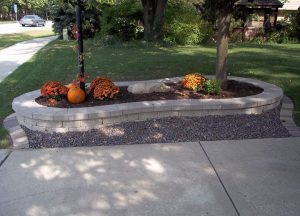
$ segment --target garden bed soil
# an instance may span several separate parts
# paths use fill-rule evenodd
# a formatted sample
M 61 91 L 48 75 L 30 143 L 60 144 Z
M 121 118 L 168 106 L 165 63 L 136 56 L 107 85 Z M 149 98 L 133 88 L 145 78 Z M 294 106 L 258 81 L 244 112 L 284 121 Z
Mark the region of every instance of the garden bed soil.
M 219 94 L 208 94 L 204 91 L 195 92 L 181 87 L 180 83 L 167 83 L 165 84 L 173 88 L 173 90 L 169 92 L 161 93 L 156 92 L 147 94 L 133 94 L 127 91 L 127 87 L 120 87 L 120 91 L 118 95 L 114 98 L 110 100 L 95 100 L 91 95 L 87 95 L 86 101 L 80 104 L 70 104 L 66 98 L 62 98 L 62 99 L 53 103 L 49 103 L 49 101 L 46 97 L 42 96 L 38 97 L 35 101 L 39 104 L 46 106 L 61 108 L 74 108 L 87 107 L 108 105 L 115 104 L 125 103 L 146 101 L 165 100 L 190 99 L 218 99 L 231 98 L 244 97 L 258 94 L 264 91 L 263 89 L 252 84 L 237 81 L 233 80 L 228 80 L 228 87 L 226 90 L 222 90 Z

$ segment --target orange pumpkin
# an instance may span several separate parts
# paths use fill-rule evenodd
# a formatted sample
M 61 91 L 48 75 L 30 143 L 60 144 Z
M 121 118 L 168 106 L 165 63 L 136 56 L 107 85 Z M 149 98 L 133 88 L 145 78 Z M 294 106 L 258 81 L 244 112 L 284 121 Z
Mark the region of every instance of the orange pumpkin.
M 82 103 L 85 99 L 86 96 L 85 93 L 80 87 L 76 86 L 77 87 L 74 87 L 70 89 L 69 90 L 67 96 L 68 101 L 73 104 L 77 104 Z

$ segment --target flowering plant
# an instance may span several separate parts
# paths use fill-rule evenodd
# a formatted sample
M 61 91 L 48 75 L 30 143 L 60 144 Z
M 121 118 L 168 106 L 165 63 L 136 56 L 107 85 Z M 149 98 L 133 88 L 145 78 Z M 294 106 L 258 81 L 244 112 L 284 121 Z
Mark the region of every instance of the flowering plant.
M 119 93 L 119 88 L 115 86 L 113 82 L 109 79 L 105 77 L 99 77 L 101 76 L 97 77 L 92 81 L 88 90 L 89 93 L 92 94 L 94 99 L 102 100 L 107 99 L 111 99 L 116 95 Z
M 104 84 L 105 83 L 109 85 L 114 83 L 109 79 L 107 77 L 101 76 L 97 76 L 96 78 L 91 81 L 93 82 L 91 82 L 88 90 L 89 92 L 93 92 L 96 86 L 100 84 Z
M 116 95 L 119 93 L 119 88 L 117 87 L 112 83 L 101 83 L 103 84 L 98 84 L 95 88 L 93 92 L 93 98 L 95 99 L 102 100 L 107 99 L 111 99 Z
M 61 82 L 53 81 L 48 81 L 42 86 L 40 91 L 43 96 L 56 99 L 57 97 L 66 96 L 67 92 L 68 92 L 68 88 L 64 86 Z
M 187 74 L 181 82 L 181 84 L 184 88 L 189 89 L 195 91 L 199 90 L 198 89 L 202 88 L 206 80 L 206 78 L 200 74 L 196 73 L 192 73 L 194 74 Z

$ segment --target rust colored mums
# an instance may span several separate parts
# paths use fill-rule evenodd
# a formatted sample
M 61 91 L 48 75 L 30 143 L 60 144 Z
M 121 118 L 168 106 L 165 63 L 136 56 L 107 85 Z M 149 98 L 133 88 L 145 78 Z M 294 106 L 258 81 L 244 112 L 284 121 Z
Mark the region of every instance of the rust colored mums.
M 116 95 L 119 93 L 119 88 L 115 86 L 113 82 L 107 78 L 105 77 L 96 77 L 91 83 L 89 88 L 89 92 L 92 94 L 94 99 L 102 100 L 107 99 L 111 99 Z
M 41 94 L 46 97 L 52 97 L 61 96 L 65 96 L 67 93 L 68 92 L 68 88 L 64 86 L 61 82 L 53 81 L 48 81 L 48 82 L 44 84 L 41 88 Z
M 109 84 L 113 82 L 112 81 L 106 77 L 102 76 L 98 76 L 94 79 L 93 79 L 89 87 L 89 92 L 93 92 L 96 86 L 100 84 L 107 83 Z
M 196 73 L 192 74 L 187 74 L 184 78 L 181 83 L 184 88 L 194 90 L 192 91 L 196 91 L 203 86 L 206 80 L 206 78 L 200 74 Z

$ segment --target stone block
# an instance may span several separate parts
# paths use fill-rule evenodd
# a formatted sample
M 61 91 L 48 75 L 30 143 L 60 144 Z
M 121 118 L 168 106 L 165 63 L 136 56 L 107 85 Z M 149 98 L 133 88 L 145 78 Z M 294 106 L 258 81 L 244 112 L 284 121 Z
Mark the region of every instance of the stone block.
M 44 121 L 49 120 L 49 121 L 53 120 L 53 116 L 52 112 L 47 113 L 43 113 L 43 114 L 39 112 L 35 113 L 34 113 L 32 117 L 34 119 L 46 120 Z
M 139 119 L 139 114 L 127 114 L 129 115 L 125 115 L 126 121 L 138 121 Z
M 186 110 L 190 110 L 191 105 L 201 103 L 202 102 L 196 101 L 194 101 L 190 99 L 185 99 L 183 100 L 171 100 L 170 99 L 169 104 L 172 108 L 171 110 L 175 111 Z
M 169 100 L 161 100 L 159 101 L 152 101 L 151 104 L 153 104 L 153 111 L 160 111 L 158 112 L 172 110 L 172 102 Z
M 139 120 L 144 120 L 156 118 L 158 117 L 158 113 L 156 112 L 153 112 L 149 113 L 139 113 Z
M 51 133 L 55 133 L 53 132 L 58 133 L 65 133 L 69 132 L 68 128 L 46 128 L 44 132 Z
M 75 128 L 80 127 L 83 125 L 81 125 L 83 121 L 88 121 L 86 120 L 71 120 L 69 121 L 63 121 L 61 126 L 59 127 L 67 128 L 72 127 L 77 127 Z
M 93 128 L 97 128 L 97 126 L 102 126 L 103 124 L 103 119 L 96 119 L 92 120 L 87 120 L 81 121 L 80 127 Z
M 129 103 L 119 104 L 117 105 L 118 109 L 122 111 L 122 115 L 131 114 L 135 114 L 143 112 L 153 112 L 153 104 L 150 102 L 132 102 L 134 103 Z
M 41 120 L 37 120 L 28 118 L 24 118 L 24 122 L 22 122 L 26 125 L 37 126 L 37 122 L 39 121 L 43 121 Z
M 33 116 L 32 112 L 27 111 L 23 111 L 21 110 L 17 112 L 18 114 L 18 115 L 28 118 L 33 118 Z
M 24 132 L 22 128 L 19 126 L 14 127 L 16 128 L 12 128 L 14 129 L 10 131 L 10 136 L 13 137 L 17 137 L 21 136 Z
M 254 114 L 260 114 L 264 112 L 265 111 L 265 107 L 263 106 L 259 106 L 261 107 L 255 107 L 251 108 L 251 113 Z
M 85 132 L 91 130 L 87 127 L 70 127 L 69 129 L 68 127 L 68 132 Z
M 16 118 L 17 117 L 13 118 L 8 119 L 10 120 L 7 119 L 6 118 L 4 122 L 3 120 L 3 124 L 6 129 L 12 128 L 13 127 L 18 126 L 18 122 Z
M 119 123 L 127 121 L 126 120 L 126 116 L 116 116 L 118 117 L 103 118 L 103 125 L 110 125 Z
M 162 111 L 164 112 L 159 112 L 157 113 L 158 115 L 157 114 L 158 118 L 172 117 L 176 117 L 179 116 L 179 112 L 177 111 Z
M 270 104 L 262 106 L 263 108 L 263 110 L 264 112 L 275 108 L 279 105 L 275 103 L 271 104 Z
M 21 122 L 25 122 L 24 118 L 26 117 L 19 115 L 16 116 L 18 122 L 20 123 Z
M 68 109 L 67 114 L 67 119 L 56 118 L 56 120 L 82 120 L 89 119 L 89 116 L 90 112 L 89 108 L 70 108 L 72 109 Z
M 201 117 L 209 115 L 209 111 L 205 110 L 196 110 L 194 111 L 190 111 L 191 115 L 191 116 L 196 117 Z
M 27 128 L 31 129 L 29 130 L 44 132 L 48 132 L 49 131 L 47 127 L 39 126 L 32 126 Z
M 25 149 L 29 148 L 29 142 L 27 138 L 25 133 L 24 132 L 24 136 L 17 138 L 12 138 L 13 145 L 13 149 Z
M 91 119 L 106 118 L 111 116 L 111 109 L 109 105 L 109 107 L 107 106 L 103 106 L 99 107 L 93 107 L 89 108 L 89 111 L 88 118 Z
M 9 131 L 7 132 L 12 133 L 13 132 L 21 129 L 20 125 L 18 125 L 8 128 L 4 127 Z
M 51 128 L 56 127 L 63 127 L 63 122 L 61 121 L 53 121 L 55 120 L 51 121 L 47 121 L 39 120 L 37 121 L 36 122 L 36 126 L 47 127 Z

